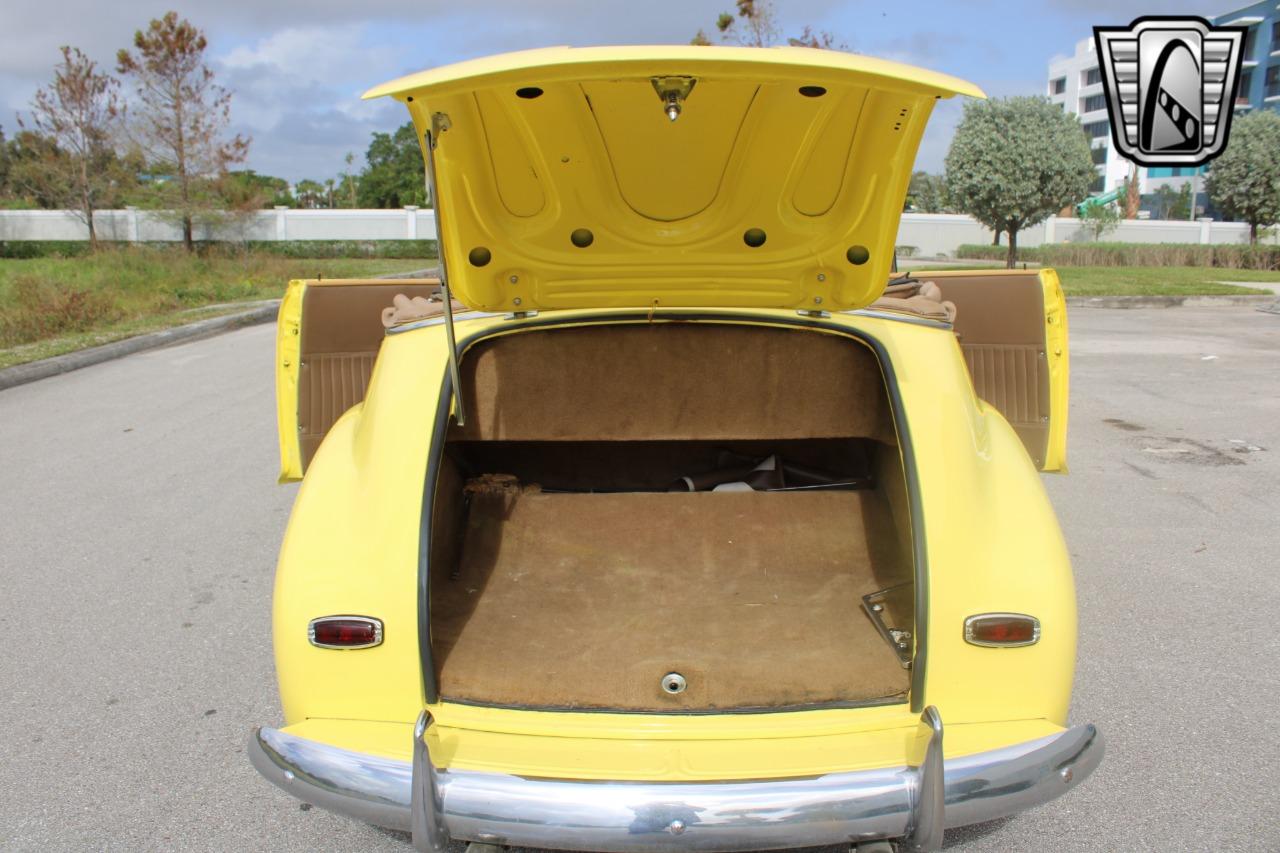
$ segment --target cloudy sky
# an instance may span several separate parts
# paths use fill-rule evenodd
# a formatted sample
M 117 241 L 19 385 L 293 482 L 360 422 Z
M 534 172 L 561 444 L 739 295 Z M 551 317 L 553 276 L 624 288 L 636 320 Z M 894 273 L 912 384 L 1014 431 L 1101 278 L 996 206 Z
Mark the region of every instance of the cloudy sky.
M 293 180 L 330 177 L 343 169 L 345 153 L 353 151 L 361 164 L 371 132 L 392 130 L 406 119 L 399 105 L 386 100 L 363 103 L 358 96 L 370 86 L 415 70 L 498 52 L 563 44 L 574 46 L 686 42 L 699 27 L 712 30 L 716 13 L 733 8 L 733 0 L 452 0 L 222 0 L 218 2 L 127 0 L 3 0 L 0 30 L 0 126 L 12 133 L 15 113 L 26 109 L 35 89 L 50 80 L 60 44 L 76 45 L 110 69 L 117 49 L 128 45 L 135 30 L 172 8 L 207 31 L 210 62 L 220 81 L 234 91 L 234 128 L 254 137 L 248 167 Z M 797 33 L 806 24 L 831 31 L 854 50 L 947 72 L 976 82 L 992 96 L 1043 93 L 1049 58 L 1066 53 L 1097 24 L 1122 25 L 1141 14 L 1184 12 L 1215 15 L 1233 7 L 1229 2 L 1142 2 L 1138 0 L 976 0 L 925 2 L 880 0 L 776 0 L 779 22 L 787 33 Z M 961 107 L 951 100 L 936 110 L 918 160 L 919 167 L 939 172 Z

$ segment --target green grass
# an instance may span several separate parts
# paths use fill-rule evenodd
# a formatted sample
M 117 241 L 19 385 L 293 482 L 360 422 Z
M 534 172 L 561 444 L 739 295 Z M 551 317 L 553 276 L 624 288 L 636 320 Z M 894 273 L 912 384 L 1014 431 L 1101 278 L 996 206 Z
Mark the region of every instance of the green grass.
M 1222 281 L 1249 281 L 1280 282 L 1280 272 L 1254 270 L 1195 267 L 1065 267 L 1057 269 L 1066 296 L 1165 295 L 1180 296 L 1270 294 L 1270 290 L 1226 285 Z
M 217 249 L 191 254 L 177 248 L 144 247 L 112 248 L 87 256 L 0 259 L 0 368 L 237 310 L 235 303 L 280 297 L 289 278 L 328 278 L 367 277 L 434 266 L 434 258 L 377 259 L 297 258 L 262 252 Z
M 1228 285 L 1222 281 L 1238 281 L 1280 283 L 1280 272 L 1243 269 L 1227 269 L 1207 267 L 1055 267 L 1067 296 L 1144 296 L 1161 295 L 1184 296 L 1207 295 L 1268 295 L 1272 290 Z M 933 269 L 957 269 L 955 265 L 929 265 Z M 923 268 L 910 270 L 918 277 L 928 272 Z
M 238 310 L 236 303 L 280 297 L 289 278 L 367 277 L 434 266 L 435 258 L 296 258 L 270 252 L 215 249 L 189 254 L 177 247 L 142 246 L 106 249 L 90 256 L 0 259 L 0 367 L 6 367 Z M 1104 267 L 1066 266 L 1057 268 L 1067 296 L 1158 295 L 1219 295 L 1270 294 L 1269 290 L 1227 285 L 1221 281 L 1280 282 L 1280 272 L 1206 267 Z M 933 269 L 958 268 L 941 262 L 909 270 L 918 277 Z

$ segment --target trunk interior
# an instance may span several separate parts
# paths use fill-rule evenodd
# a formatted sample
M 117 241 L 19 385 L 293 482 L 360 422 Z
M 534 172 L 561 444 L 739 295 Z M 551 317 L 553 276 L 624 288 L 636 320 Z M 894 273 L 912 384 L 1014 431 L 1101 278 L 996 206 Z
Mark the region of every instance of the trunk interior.
M 553 328 L 488 339 L 469 349 L 461 364 L 466 427 L 451 426 L 436 485 L 430 544 L 431 645 L 442 698 L 496 706 L 660 712 L 706 712 L 904 701 L 910 676 L 889 640 L 888 629 L 913 632 L 911 537 L 903 471 L 880 366 L 871 350 L 853 339 L 799 329 L 704 323 L 655 323 Z M 892 588 L 880 626 L 863 608 L 863 596 Z

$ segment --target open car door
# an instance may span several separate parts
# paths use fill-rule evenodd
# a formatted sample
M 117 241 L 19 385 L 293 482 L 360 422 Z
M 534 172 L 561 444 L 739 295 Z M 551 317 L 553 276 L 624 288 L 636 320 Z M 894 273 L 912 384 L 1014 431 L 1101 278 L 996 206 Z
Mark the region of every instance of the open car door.
M 1068 340 L 1065 302 L 1056 272 L 1050 269 L 1032 270 L 961 270 L 915 274 L 916 278 L 936 281 L 945 299 L 956 304 L 955 330 L 978 396 L 1003 414 L 1017 433 L 1037 467 L 1042 471 L 1065 472 L 1068 392 Z
M 276 374 L 279 437 L 281 457 L 280 483 L 299 480 L 326 433 L 344 412 L 363 400 L 385 330 L 381 318 L 383 309 L 391 307 L 396 294 L 427 297 L 438 292 L 441 284 L 437 279 L 394 279 L 336 280 L 291 280 L 280 306 L 277 331 Z

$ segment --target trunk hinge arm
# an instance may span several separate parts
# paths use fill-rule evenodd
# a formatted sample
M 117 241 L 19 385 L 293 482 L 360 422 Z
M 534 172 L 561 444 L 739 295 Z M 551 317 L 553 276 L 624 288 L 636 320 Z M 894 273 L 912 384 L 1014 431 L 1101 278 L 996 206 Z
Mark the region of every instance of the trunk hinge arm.
M 459 361 L 454 328 L 454 321 L 446 255 L 444 248 L 442 214 L 435 164 L 435 151 L 440 135 L 451 127 L 451 122 L 447 114 L 438 112 L 431 116 L 431 129 L 425 133 L 425 158 L 429 196 L 433 207 L 436 226 L 444 322 L 448 351 L 450 378 L 454 403 L 454 416 L 458 426 L 465 426 L 465 412 L 461 389 Z

